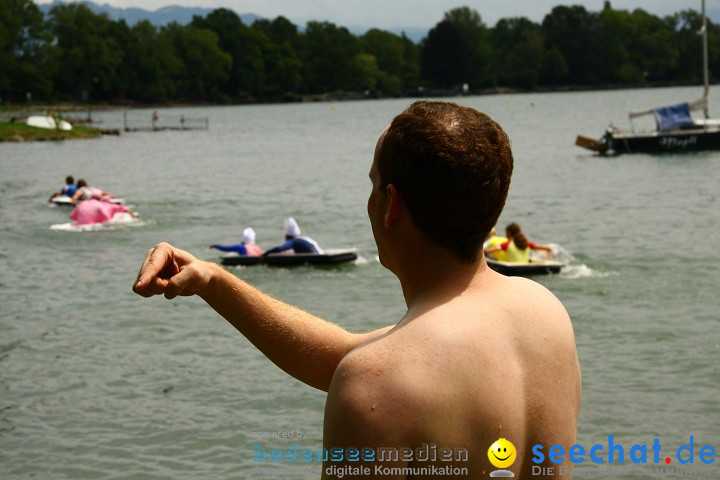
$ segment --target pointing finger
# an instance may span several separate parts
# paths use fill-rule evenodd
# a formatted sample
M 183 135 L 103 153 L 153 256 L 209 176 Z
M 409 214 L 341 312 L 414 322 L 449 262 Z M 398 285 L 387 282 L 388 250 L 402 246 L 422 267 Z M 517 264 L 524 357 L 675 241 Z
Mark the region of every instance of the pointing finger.
M 148 251 L 133 288 L 136 293 L 139 293 L 150 285 L 151 281 L 159 276 L 171 260 L 172 254 L 169 245 L 160 243 Z
M 154 249 L 154 247 L 147 250 L 145 259 L 144 259 L 135 281 L 133 285 L 133 289 L 136 293 L 140 293 L 140 291 L 144 289 L 147 285 L 140 282 L 140 278 L 144 267 L 148 261 Z

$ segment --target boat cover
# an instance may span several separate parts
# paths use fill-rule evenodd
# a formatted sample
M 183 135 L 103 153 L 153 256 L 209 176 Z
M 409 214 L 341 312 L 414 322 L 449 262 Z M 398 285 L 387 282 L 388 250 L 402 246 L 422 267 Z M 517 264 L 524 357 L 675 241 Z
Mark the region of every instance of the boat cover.
M 663 131 L 680 128 L 680 127 L 693 123 L 693 119 L 690 114 L 690 105 L 686 102 L 680 104 L 653 109 L 653 113 L 657 123 L 658 130 Z

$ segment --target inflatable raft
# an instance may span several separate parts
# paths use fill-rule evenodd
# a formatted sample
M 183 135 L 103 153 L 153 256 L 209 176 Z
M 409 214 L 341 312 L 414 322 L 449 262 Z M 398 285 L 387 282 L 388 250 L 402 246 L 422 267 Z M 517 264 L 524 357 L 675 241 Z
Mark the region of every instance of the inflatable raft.
M 555 273 L 559 273 L 566 264 L 555 260 L 543 259 L 531 259 L 530 263 L 514 263 L 495 260 L 491 258 L 487 258 L 487 263 L 490 268 L 499 273 L 509 276 L 527 276 L 548 274 Z
M 296 253 L 280 253 L 270 254 L 265 257 L 236 255 L 229 255 L 221 258 L 221 264 L 228 266 L 248 266 L 261 264 L 265 264 L 269 266 L 292 266 L 305 264 L 330 265 L 345 263 L 355 261 L 357 257 L 356 249 L 344 249 L 342 250 L 326 250 L 324 254 Z

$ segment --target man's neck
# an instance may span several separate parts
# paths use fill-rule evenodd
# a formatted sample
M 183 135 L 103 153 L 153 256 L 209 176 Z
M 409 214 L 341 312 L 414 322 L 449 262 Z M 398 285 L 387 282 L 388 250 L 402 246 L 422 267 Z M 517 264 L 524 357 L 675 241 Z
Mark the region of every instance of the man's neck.
M 467 263 L 460 260 L 455 254 L 444 248 L 425 245 L 407 245 L 397 259 L 397 266 L 393 269 L 400 281 L 408 310 L 416 308 L 430 308 L 446 302 L 471 288 L 478 286 L 491 273 L 482 254 L 474 263 Z

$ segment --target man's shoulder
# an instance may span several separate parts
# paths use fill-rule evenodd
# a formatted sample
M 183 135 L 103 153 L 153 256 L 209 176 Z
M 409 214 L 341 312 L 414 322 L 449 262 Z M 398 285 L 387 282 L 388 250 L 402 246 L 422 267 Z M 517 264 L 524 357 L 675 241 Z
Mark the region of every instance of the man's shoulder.
M 398 361 L 398 352 L 391 338 L 386 337 L 358 347 L 347 354 L 339 364 L 332 381 L 345 389 L 351 390 L 356 388 L 361 391 L 356 392 L 358 397 L 374 393 L 378 391 L 383 392 L 410 387 L 403 380 L 403 371 L 406 367 L 406 363 Z
M 358 348 L 346 355 L 337 367 L 329 388 L 326 409 L 326 429 L 328 419 L 335 428 L 341 428 L 348 432 L 353 431 L 358 440 L 364 440 L 390 444 L 406 442 L 415 433 L 407 429 L 409 425 L 404 415 L 411 415 L 417 408 L 417 399 L 422 397 L 416 386 L 403 375 L 397 364 L 392 363 L 392 355 L 381 346 L 375 345 L 368 345 Z M 397 415 L 400 410 L 403 415 Z
M 530 311 L 540 314 L 546 315 L 567 317 L 567 313 L 564 307 L 558 298 L 549 290 L 544 286 L 532 280 L 521 277 L 503 277 L 497 282 L 493 295 L 502 300 L 503 304 L 512 306 L 514 309 Z

